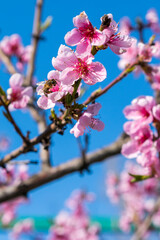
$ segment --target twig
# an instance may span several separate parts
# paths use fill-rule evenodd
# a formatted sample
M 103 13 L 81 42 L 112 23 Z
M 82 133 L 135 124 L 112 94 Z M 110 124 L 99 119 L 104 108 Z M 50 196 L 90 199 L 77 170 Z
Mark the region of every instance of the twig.
M 19 156 L 19 155 L 24 154 L 30 151 L 31 151 L 35 150 L 33 149 L 34 145 L 39 144 L 37 143 L 41 143 L 42 140 L 49 136 L 53 133 L 56 132 L 57 128 L 55 124 L 53 123 L 49 125 L 44 132 L 30 140 L 28 144 L 27 145 L 23 145 L 5 156 L 0 162 L 0 167 L 2 164 L 2 166 L 7 163 L 11 160 Z
M 38 136 L 30 140 L 30 145 L 28 146 L 22 146 L 18 148 L 9 154 L 4 157 L 0 162 L 0 165 L 3 165 L 11 160 L 24 153 L 26 153 L 31 150 L 33 146 L 39 143 L 45 138 L 49 136 L 53 133 L 56 132 L 57 128 L 55 124 L 53 123 L 49 125 L 44 132 L 43 132 Z M 103 89 L 101 91 L 97 91 L 93 92 L 89 98 L 82 104 L 86 105 L 88 104 L 105 93 L 113 86 L 129 74 L 129 73 L 133 71 L 134 67 L 135 66 L 139 64 L 139 60 L 137 60 L 132 64 L 131 64 L 117 77 L 108 85 Z M 34 113 L 34 108 L 33 106 L 32 113 L 33 114 L 35 114 L 38 120 L 40 117 L 36 111 L 36 109 Z M 65 113 L 61 118 L 63 121 L 64 126 L 66 123 L 64 117 Z M 46 157 L 45 159 L 47 159 Z
M 41 17 L 43 2 L 43 0 L 37 0 L 35 11 L 33 27 L 32 38 L 32 51 L 30 60 L 28 65 L 27 74 L 25 82 L 26 85 L 32 85 L 32 78 L 34 73 L 35 67 L 35 62 L 38 44 L 38 43 L 40 39 L 40 31 Z M 45 131 L 47 127 L 46 118 L 45 120 L 45 115 L 41 113 L 41 109 L 39 109 L 37 110 L 32 102 L 29 107 L 31 115 L 34 118 L 38 125 L 38 129 L 39 133 L 41 133 Z M 42 169 L 45 170 L 51 165 L 50 162 L 50 157 L 49 148 L 45 150 L 42 144 L 40 147 L 40 156 L 42 163 Z
M 0 203 L 13 199 L 17 197 L 25 195 L 30 191 L 43 185 L 50 182 L 63 177 L 70 174 L 78 171 L 78 172 L 82 170 L 82 163 L 81 158 L 76 158 L 71 160 L 56 167 L 48 168 L 48 170 L 44 171 L 41 172 L 33 176 L 17 185 L 9 186 L 0 190 Z M 110 145 L 86 155 L 86 163 L 89 167 L 89 165 L 103 161 L 106 159 L 116 155 L 120 153 L 122 145 L 129 139 L 124 133 L 120 138 Z
M 47 128 L 47 126 L 44 112 L 40 109 L 36 109 L 36 107 L 32 104 L 34 103 L 30 103 L 28 107 L 29 107 L 30 112 L 33 118 L 37 123 L 38 127 L 38 131 L 40 134 L 44 132 Z M 42 144 L 40 147 L 40 157 L 42 164 L 42 169 L 45 170 L 49 167 L 51 166 L 50 159 L 50 151 L 48 147 L 48 149 L 44 149 L 44 147 Z
M 13 161 L 8 164 L 13 165 L 17 165 L 26 164 L 24 165 L 33 164 L 38 164 L 38 160 L 23 160 L 19 161 Z
M 12 74 L 16 73 L 16 69 L 15 68 L 10 60 L 10 58 L 6 55 L 5 54 L 0 48 L 0 58 L 2 62 L 3 62 L 7 69 L 10 74 Z
M 128 66 L 125 70 L 121 72 L 121 75 L 120 73 L 118 77 L 117 77 L 109 84 L 104 88 L 101 90 L 96 91 L 91 94 L 91 96 L 82 104 L 86 105 L 93 101 L 104 94 L 105 93 L 116 84 L 125 77 L 131 72 L 133 71 L 135 66 L 139 64 L 139 60 L 136 60 L 136 61 Z
M 146 233 L 151 225 L 152 221 L 152 218 L 156 212 L 160 209 L 160 198 L 158 198 L 157 202 L 156 202 L 154 207 L 152 211 L 146 218 L 143 223 L 138 226 L 138 229 L 131 239 L 132 240 L 142 240 L 144 237 Z
M 7 117 L 9 121 L 13 126 L 15 130 L 19 135 L 22 139 L 24 143 L 28 144 L 28 141 L 26 137 L 25 137 L 20 129 L 13 118 L 8 108 L 8 107 L 3 100 L 1 96 L 0 97 L 0 101 L 4 107 L 7 113 Z
M 26 80 L 26 85 L 32 85 L 32 79 L 35 68 L 35 61 L 37 50 L 38 43 L 40 36 L 40 31 L 41 15 L 42 10 L 43 0 L 37 0 L 35 11 L 34 20 L 33 28 L 32 39 L 32 51 L 30 60 L 28 66 Z

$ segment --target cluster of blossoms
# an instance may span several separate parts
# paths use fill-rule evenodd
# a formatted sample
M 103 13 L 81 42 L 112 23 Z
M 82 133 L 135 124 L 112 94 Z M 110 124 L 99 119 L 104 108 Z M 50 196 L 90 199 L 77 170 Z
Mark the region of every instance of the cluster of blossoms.
M 152 57 L 159 58 L 160 58 L 160 43 L 159 41 L 155 41 L 154 44 L 155 45 L 145 44 L 141 42 L 140 42 L 137 44 L 136 38 L 133 42 L 132 46 L 127 50 L 127 52 L 122 55 L 120 60 L 118 63 L 118 65 L 120 69 L 125 69 L 129 63 L 130 64 L 131 64 L 136 61 L 137 58 L 142 61 L 147 63 L 152 61 Z M 136 66 L 136 72 L 140 72 L 141 67 L 140 69 L 139 65 L 137 68 Z M 145 70 L 144 68 L 143 70 Z
M 22 181 L 26 180 L 28 177 L 28 167 L 25 165 L 20 165 L 17 169 L 14 165 L 8 164 L 5 169 L 0 168 L 0 188 L 6 187 L 7 186 L 12 185 L 12 186 L 21 182 Z M 7 225 L 15 218 L 16 214 L 16 210 L 18 206 L 27 201 L 23 198 L 17 198 L 17 199 L 3 203 L 0 206 L 0 210 L 1 220 L 3 225 Z
M 130 141 L 123 145 L 122 150 L 122 154 L 126 157 L 130 159 L 132 158 L 136 158 L 137 162 L 143 167 L 147 169 L 148 175 L 153 176 L 160 177 L 160 163 L 159 159 L 160 145 L 159 131 L 160 127 L 160 104 L 156 104 L 154 98 L 150 96 L 142 96 L 133 100 L 130 106 L 128 106 L 124 109 L 124 113 L 126 118 L 131 121 L 126 122 L 124 125 L 124 130 L 130 137 Z
M 135 38 L 132 45 L 124 54 L 120 56 L 120 61 L 118 62 L 118 66 L 120 69 L 124 69 L 129 65 L 127 64 L 131 64 L 137 60 L 138 59 L 144 63 L 136 67 L 134 71 L 137 75 L 142 71 L 144 72 L 147 78 L 152 85 L 152 89 L 159 90 L 160 88 L 160 73 L 159 69 L 160 67 L 159 65 L 151 64 L 153 65 L 148 65 L 148 63 L 151 63 L 152 59 L 156 58 L 160 59 L 160 43 L 159 39 L 152 40 L 152 41 L 145 44 L 141 42 L 137 43 L 137 41 Z M 160 23 L 156 10 L 152 9 L 151 9 L 147 12 L 146 17 L 147 23 L 141 25 L 144 25 L 144 28 L 149 28 L 155 33 L 160 33 Z M 121 22 L 121 26 L 120 29 L 122 33 L 126 32 L 124 33 L 130 34 L 132 30 L 134 30 L 137 28 L 132 27 L 131 23 L 129 19 L 130 18 L 125 17 Z
M 30 236 L 30 235 L 32 236 L 34 229 L 34 223 L 32 219 L 27 219 L 20 221 L 15 224 L 10 235 L 11 239 L 12 240 L 16 240 L 20 239 L 21 236 L 25 235 Z
M 57 70 L 53 70 L 48 73 L 47 80 L 38 84 L 37 92 L 40 97 L 37 103 L 40 108 L 45 109 L 53 108 L 57 102 L 63 103 L 66 108 L 66 96 L 71 95 L 74 99 L 77 93 L 79 96 L 80 86 L 75 94 L 75 85 L 83 79 L 86 84 L 91 85 L 101 82 L 106 78 L 107 74 L 105 67 L 99 62 L 93 62 L 95 52 L 92 51 L 95 47 L 96 51 L 110 47 L 112 51 L 118 54 L 122 54 L 132 45 L 133 39 L 125 35 L 117 33 L 118 29 L 117 25 L 113 18 L 112 14 L 104 15 L 101 20 L 102 22 L 100 31 L 93 27 L 85 12 L 83 12 L 74 18 L 73 21 L 75 28 L 66 34 L 65 39 L 66 44 L 73 46 L 77 46 L 75 51 L 65 45 L 61 45 L 58 51 L 58 56 L 52 58 L 52 65 Z M 84 129 L 88 126 L 99 131 L 103 130 L 104 126 L 102 122 L 94 118 L 101 106 L 97 104 L 88 108 L 84 113 L 79 115 L 80 118 L 75 126 L 71 131 L 77 137 L 84 134 Z
M 83 191 L 78 190 L 74 192 L 73 191 L 71 198 L 67 201 L 67 205 L 71 210 L 71 212 L 65 211 L 60 212 L 57 217 L 56 217 L 54 226 L 50 228 L 50 235 L 48 239 L 51 240 L 98 240 L 99 238 L 99 226 L 95 224 L 91 225 L 90 224 L 90 219 L 84 207 L 84 203 L 87 201 L 92 201 L 93 199 L 93 194 L 88 194 Z
M 125 167 L 120 176 L 116 175 L 114 172 L 110 172 L 107 177 L 106 183 L 107 187 L 106 192 L 111 201 L 115 204 L 117 204 L 121 201 L 123 204 L 123 211 L 120 218 L 119 225 L 122 230 L 126 232 L 130 231 L 132 226 L 138 227 L 144 220 L 147 214 L 152 212 L 156 202 L 157 198 L 159 195 L 159 180 L 155 178 L 151 178 L 146 180 L 142 182 L 132 182 L 133 177 L 128 174 L 129 173 L 142 175 L 148 173 L 143 168 L 130 162 L 128 162 Z M 152 222 L 156 227 L 160 227 L 160 209 L 152 216 Z
M 10 87 L 7 91 L 7 99 L 9 100 L 10 104 L 9 106 L 10 110 L 25 108 L 27 105 L 33 93 L 33 90 L 31 86 L 27 87 L 22 87 L 24 80 L 21 74 L 17 73 L 16 73 L 12 75 L 9 80 Z
M 149 9 L 146 14 L 145 18 L 147 22 L 146 23 L 144 27 L 147 27 L 151 29 L 153 33 L 160 33 L 160 22 L 156 9 L 152 9 L 154 8 L 150 9 Z M 120 32 L 128 35 L 130 34 L 132 30 L 135 30 L 131 23 L 131 22 L 129 18 L 130 17 L 125 17 L 120 20 Z
M 149 26 L 154 33 L 160 33 L 160 22 L 156 9 L 149 9 L 145 17 Z
M 17 59 L 16 66 L 17 68 L 20 72 L 23 71 L 24 67 L 24 65 L 28 63 L 29 62 L 32 50 L 32 47 L 29 45 L 25 47 L 24 47 L 22 43 L 21 38 L 18 34 L 14 34 L 10 36 L 5 36 L 0 43 L 0 47 L 5 54 L 10 57 L 16 57 Z

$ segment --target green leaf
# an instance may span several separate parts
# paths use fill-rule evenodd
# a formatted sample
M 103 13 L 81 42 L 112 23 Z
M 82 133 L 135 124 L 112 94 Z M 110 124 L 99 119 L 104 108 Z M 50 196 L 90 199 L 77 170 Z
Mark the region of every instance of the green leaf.
M 53 119 L 57 119 L 57 117 L 55 113 L 54 109 L 51 109 L 51 115 Z
M 1 86 L 0 87 L 0 95 L 2 96 L 6 96 L 6 94 L 4 90 L 3 90 Z
M 135 175 L 130 173 L 128 174 L 134 178 L 131 180 L 132 183 L 141 181 L 154 177 L 151 175 Z
M 71 94 L 69 92 L 65 97 L 65 104 L 66 106 L 70 106 L 72 104 L 73 98 Z
M 149 45 L 152 45 L 154 41 L 156 36 L 154 35 L 152 35 L 149 40 Z
M 135 66 L 132 67 L 127 69 L 126 68 L 126 73 L 130 73 L 131 72 L 135 69 Z
M 50 26 L 52 22 L 52 18 L 53 20 L 52 16 L 48 16 L 44 22 L 44 23 L 41 24 L 40 29 L 41 33 L 45 31 L 49 26 L 50 28 Z
M 72 95 L 73 99 L 74 99 L 77 92 L 77 91 L 82 79 L 77 80 L 74 84 L 74 89 Z

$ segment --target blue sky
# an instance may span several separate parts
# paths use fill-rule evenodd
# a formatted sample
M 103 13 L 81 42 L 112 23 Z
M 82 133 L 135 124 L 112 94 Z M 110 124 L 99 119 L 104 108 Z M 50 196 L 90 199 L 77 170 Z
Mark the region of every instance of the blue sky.
M 51 62 L 52 56 L 57 56 L 57 52 L 60 44 L 64 44 L 64 37 L 67 32 L 73 28 L 72 18 L 81 12 L 85 11 L 93 25 L 99 27 L 100 23 L 100 17 L 108 13 L 112 13 L 117 23 L 123 16 L 129 16 L 133 23 L 136 16 L 140 16 L 144 17 L 148 9 L 152 7 L 156 8 L 160 16 L 160 9 L 159 0 L 150 1 L 152 0 L 143 1 L 135 0 L 131 2 L 126 0 L 120 0 L 110 1 L 102 0 L 99 2 L 94 0 L 68 1 L 55 1 L 49 0 L 44 2 L 43 17 L 43 21 L 49 15 L 53 16 L 52 26 L 43 34 L 47 40 L 40 42 L 35 75 L 36 75 L 39 81 L 43 81 L 46 77 L 48 72 L 53 69 Z M 66 199 L 74 189 L 80 188 L 95 192 L 97 196 L 96 202 L 91 204 L 90 209 L 91 215 L 112 216 L 118 216 L 118 208 L 112 207 L 105 195 L 105 177 L 108 169 L 114 169 L 119 170 L 125 161 L 123 157 L 118 157 L 101 164 L 97 164 L 91 168 L 92 174 L 85 173 L 82 177 L 78 172 L 33 191 L 29 194 L 30 200 L 30 204 L 20 207 L 19 212 L 20 215 L 34 216 L 46 216 L 55 215 L 63 206 Z M 100 118 L 105 124 L 105 128 L 103 132 L 91 132 L 89 150 L 94 150 L 112 142 L 122 131 L 122 126 L 125 120 L 122 111 L 125 106 L 129 104 L 132 99 L 140 95 L 153 95 L 152 91 L 142 75 L 136 80 L 132 74 L 125 79 L 109 91 L 106 95 L 101 97 L 98 101 L 103 105 L 100 114 Z M 19 0 L 11 1 L 1 1 L 0 16 L 0 40 L 3 36 L 17 33 L 21 35 L 24 45 L 28 45 L 30 42 L 35 1 L 23 1 Z M 69 134 L 69 129 L 68 129 L 63 137 L 56 134 L 52 137 L 53 144 L 52 153 L 52 160 L 55 165 L 80 155 L 74 135 Z M 97 84 L 89 89 L 89 93 L 98 88 L 105 86 L 120 73 L 117 64 L 119 57 L 109 50 L 98 53 L 95 59 L 100 62 L 106 67 L 108 75 L 107 79 L 100 84 Z M 24 132 L 31 128 L 31 138 L 37 134 L 36 124 L 31 121 L 29 113 L 25 112 L 23 115 L 21 111 L 17 111 L 12 113 Z M 2 127 L 0 133 L 11 135 L 11 150 L 20 145 L 21 141 L 12 128 L 0 113 L 0 123 Z M 9 75 L 2 72 L 0 74 L 0 84 L 6 88 L 8 87 L 8 83 Z M 17 159 L 38 159 L 38 156 L 32 153 Z M 30 172 L 35 172 L 39 167 L 32 166 Z M 84 95 L 84 100 L 87 96 L 88 95 Z M 146 37 L 149 36 L 147 32 Z

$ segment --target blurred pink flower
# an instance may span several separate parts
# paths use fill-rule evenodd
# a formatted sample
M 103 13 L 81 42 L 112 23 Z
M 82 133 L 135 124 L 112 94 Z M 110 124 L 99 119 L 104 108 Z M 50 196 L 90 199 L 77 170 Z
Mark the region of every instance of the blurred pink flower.
M 24 108 L 26 107 L 33 93 L 33 91 L 32 87 L 25 87 L 27 88 L 22 87 L 23 82 L 23 78 L 21 74 L 17 73 L 16 73 L 12 75 L 9 81 L 10 87 L 12 87 L 7 90 L 7 96 L 10 101 L 11 102 L 9 107 L 11 111 L 12 110 L 17 109 Z

